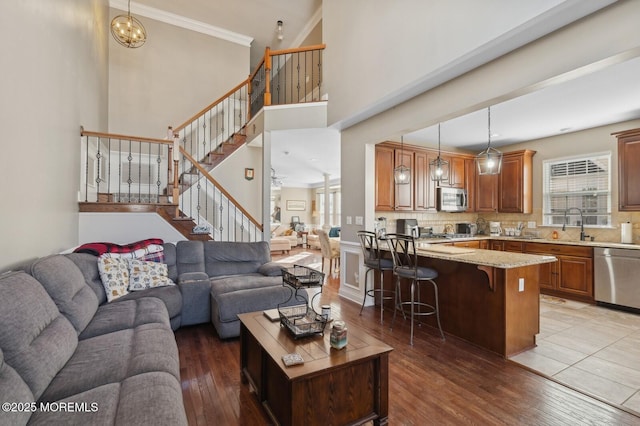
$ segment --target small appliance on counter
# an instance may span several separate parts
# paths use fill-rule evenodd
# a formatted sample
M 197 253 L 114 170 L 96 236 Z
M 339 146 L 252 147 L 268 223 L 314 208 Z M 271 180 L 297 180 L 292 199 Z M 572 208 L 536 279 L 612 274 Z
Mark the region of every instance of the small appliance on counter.
M 499 222 L 495 222 L 491 221 L 490 223 L 489 221 L 489 228 L 490 236 L 500 236 L 502 233 L 501 223 Z
M 400 234 L 410 235 L 416 238 L 420 238 L 420 232 L 418 224 L 417 219 L 396 219 L 396 232 Z
M 456 226 L 456 233 L 459 234 L 467 234 L 471 236 L 475 236 L 477 233 L 477 225 L 474 223 L 457 223 Z

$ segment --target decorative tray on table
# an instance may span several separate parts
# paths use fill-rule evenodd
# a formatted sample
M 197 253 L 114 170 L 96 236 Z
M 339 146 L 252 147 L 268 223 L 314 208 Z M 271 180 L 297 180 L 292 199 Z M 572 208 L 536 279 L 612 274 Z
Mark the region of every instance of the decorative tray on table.
M 323 335 L 327 320 L 324 316 L 318 314 L 306 305 L 279 307 L 278 310 L 280 317 L 281 326 L 283 326 L 290 331 L 294 338 L 299 338 L 319 334 Z
M 294 265 L 293 267 L 283 268 L 283 283 L 288 285 L 296 289 L 302 288 L 322 286 L 324 279 L 324 274 L 321 272 L 302 265 Z

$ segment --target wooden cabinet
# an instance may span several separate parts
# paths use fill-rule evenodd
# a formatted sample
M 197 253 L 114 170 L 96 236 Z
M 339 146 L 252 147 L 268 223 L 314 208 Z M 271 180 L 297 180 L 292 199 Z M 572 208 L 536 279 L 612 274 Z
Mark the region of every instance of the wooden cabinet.
M 489 241 L 487 240 L 479 240 L 479 247 L 477 248 L 484 249 L 488 249 L 489 247 Z
M 522 253 L 523 251 L 523 242 L 519 241 L 504 241 L 503 244 L 503 251 Z
M 458 241 L 453 243 L 453 246 L 459 247 L 472 248 L 480 248 L 480 241 L 478 240 L 471 240 L 469 241 Z
M 380 146 L 376 146 L 375 153 L 375 211 L 393 211 L 395 206 L 395 188 L 393 172 L 395 159 L 395 151 L 392 147 Z
M 404 145 L 403 149 L 397 143 L 385 142 L 375 146 L 375 211 L 436 211 L 437 198 L 436 194 L 438 183 L 431 180 L 429 163 L 437 158 L 438 152 L 434 150 Z M 466 155 L 447 154 L 441 157 L 449 162 L 449 181 L 439 184 L 444 187 L 455 187 L 468 189 L 476 182 L 471 178 L 467 178 L 467 162 L 471 161 L 474 165 L 472 157 Z M 400 185 L 395 184 L 393 174 L 394 168 L 402 164 L 410 168 L 412 176 L 410 184 Z M 470 211 L 474 211 L 473 207 Z
M 461 156 L 451 155 L 453 156 L 444 156 L 444 155 L 440 157 L 449 162 L 449 177 L 448 181 L 440 183 L 440 186 L 448 187 L 465 188 L 465 158 Z M 437 153 L 434 157 L 434 159 L 437 158 Z
M 503 241 L 499 240 L 491 240 L 489 244 L 490 249 L 492 250 L 503 251 L 504 249 L 504 245 Z
M 467 212 L 476 212 L 476 189 L 475 185 L 476 175 L 476 166 L 475 159 L 465 159 L 465 180 L 464 187 L 467 191 L 467 196 L 468 208 Z
M 528 214 L 532 213 L 532 158 L 536 151 L 523 150 L 503 154 L 502 167 L 501 174 L 499 175 L 498 202 L 498 211 L 506 213 L 523 213 Z
M 594 302 L 593 281 L 593 251 L 591 247 L 540 243 L 525 243 L 524 251 L 531 254 L 546 255 L 552 255 L 558 258 L 558 262 L 541 265 L 540 274 L 540 285 L 542 293 L 581 301 Z
M 475 186 L 474 203 L 476 212 L 488 212 L 523 213 L 530 214 L 532 210 L 532 158 L 536 151 L 522 150 L 503 154 L 502 169 L 500 175 L 475 175 Z
M 498 205 L 498 179 L 499 175 L 477 175 L 475 181 L 475 212 L 493 212 L 497 211 Z
M 619 211 L 640 211 L 640 180 L 640 129 L 633 129 L 624 132 L 614 133 L 618 140 L 618 189 Z

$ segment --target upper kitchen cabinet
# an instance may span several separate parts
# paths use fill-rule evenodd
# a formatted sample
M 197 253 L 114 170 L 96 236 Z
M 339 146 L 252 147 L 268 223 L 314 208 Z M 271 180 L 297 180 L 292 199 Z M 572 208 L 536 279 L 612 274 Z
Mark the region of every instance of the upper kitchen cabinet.
M 392 146 L 382 145 L 376 145 L 375 152 L 375 211 L 413 210 L 414 167 L 414 154 L 412 150 L 396 148 Z M 403 164 L 411 169 L 412 177 L 409 184 L 396 185 L 394 179 L 394 168 L 399 164 Z
M 442 182 L 439 186 L 446 186 L 458 188 L 465 188 L 465 158 L 462 156 L 455 155 L 457 156 L 442 156 L 443 159 L 449 162 L 449 178 L 447 182 Z
M 502 169 L 499 176 L 498 203 L 498 211 L 506 213 L 523 213 L 527 214 L 532 213 L 532 158 L 536 151 L 529 150 L 522 150 L 503 154 L 502 165 Z
M 627 131 L 614 133 L 618 140 L 618 189 L 619 211 L 640 211 L 640 180 L 640 129 L 633 129 Z
M 464 177 L 465 184 L 464 186 L 467 190 L 467 198 L 468 208 L 467 212 L 476 212 L 476 189 L 475 185 L 476 179 L 476 168 L 475 159 L 471 158 L 464 159 L 465 167 L 465 179 Z
M 375 211 L 393 211 L 395 206 L 395 186 L 393 173 L 395 161 L 395 149 L 391 147 L 381 146 L 375 146 Z
M 476 174 L 475 179 L 475 212 L 496 212 L 498 208 L 498 175 L 482 175 Z M 476 167 L 474 160 L 474 167 Z

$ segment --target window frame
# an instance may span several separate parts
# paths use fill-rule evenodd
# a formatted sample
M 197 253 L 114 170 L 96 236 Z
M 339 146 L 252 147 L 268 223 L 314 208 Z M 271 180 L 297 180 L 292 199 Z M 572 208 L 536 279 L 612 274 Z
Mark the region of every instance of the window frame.
M 584 225 L 580 221 L 580 213 L 576 210 L 572 210 L 566 214 L 567 221 L 566 226 L 576 228 L 582 225 L 586 228 L 612 228 L 612 151 L 605 151 L 543 160 L 542 169 L 542 226 L 556 227 L 562 226 L 565 218 L 565 210 L 556 209 L 554 213 L 551 190 L 552 182 L 551 169 L 556 165 L 567 164 L 567 176 L 575 176 L 572 182 L 567 180 L 567 186 L 583 186 L 583 190 L 576 190 L 554 191 L 557 197 L 564 196 L 567 204 L 565 208 L 580 208 L 583 212 Z M 587 171 L 583 176 L 582 183 L 576 174 L 570 175 L 569 170 L 581 170 L 574 163 L 587 162 L 583 169 Z M 588 172 L 592 167 L 601 167 L 606 165 L 606 180 L 595 175 L 600 172 L 591 173 Z M 584 184 L 589 185 L 584 189 Z

